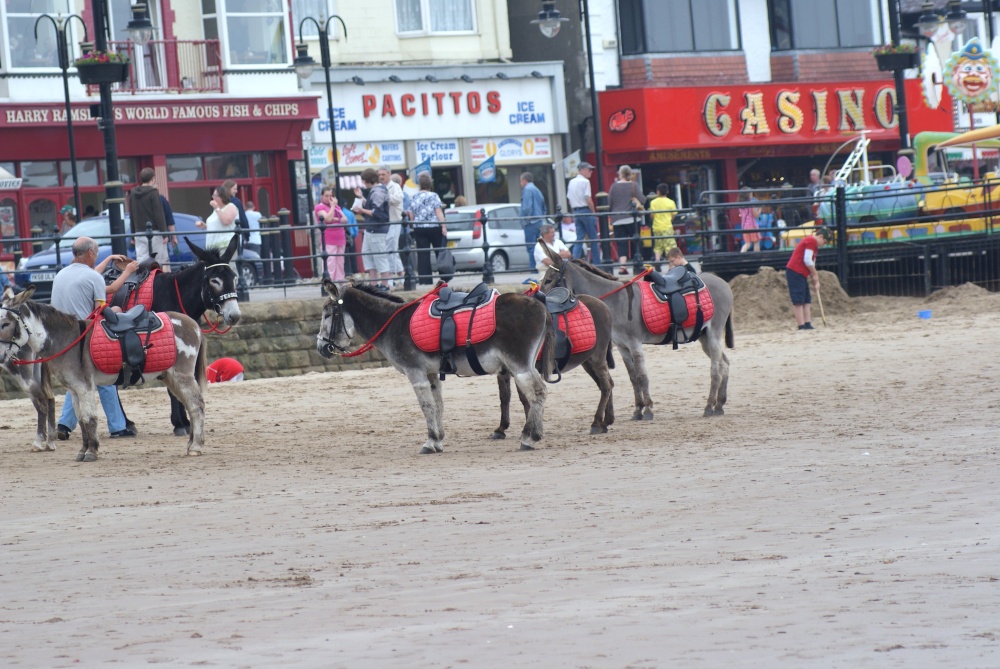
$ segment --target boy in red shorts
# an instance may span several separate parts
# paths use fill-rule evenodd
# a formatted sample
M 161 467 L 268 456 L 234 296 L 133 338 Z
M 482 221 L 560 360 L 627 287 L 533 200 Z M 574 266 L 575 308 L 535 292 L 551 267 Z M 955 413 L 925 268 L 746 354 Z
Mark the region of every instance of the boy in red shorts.
M 814 329 L 811 323 L 811 296 L 808 282 L 811 277 L 817 293 L 820 289 L 820 283 L 815 264 L 818 249 L 832 240 L 832 233 L 828 227 L 818 227 L 811 236 L 806 237 L 797 244 L 786 267 L 786 277 L 790 296 L 799 330 L 810 330 Z

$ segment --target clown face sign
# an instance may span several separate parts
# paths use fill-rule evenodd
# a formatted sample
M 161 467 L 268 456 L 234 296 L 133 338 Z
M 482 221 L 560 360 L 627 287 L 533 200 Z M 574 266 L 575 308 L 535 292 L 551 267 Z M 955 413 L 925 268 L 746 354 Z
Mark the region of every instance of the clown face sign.
M 997 82 L 993 75 L 998 66 L 996 60 L 989 51 L 985 51 L 977 38 L 973 38 L 959 52 L 953 53 L 945 65 L 946 83 L 952 96 L 968 104 L 981 102 L 991 99 L 997 92 Z

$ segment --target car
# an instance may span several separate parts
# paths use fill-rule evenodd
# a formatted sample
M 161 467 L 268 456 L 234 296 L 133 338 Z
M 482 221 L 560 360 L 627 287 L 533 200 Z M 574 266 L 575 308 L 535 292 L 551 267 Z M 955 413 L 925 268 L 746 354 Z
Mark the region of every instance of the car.
M 482 246 L 484 225 L 481 220 L 480 210 L 485 211 L 487 219 L 485 226 L 491 264 L 494 274 L 512 270 L 522 271 L 534 268 L 534 255 L 529 255 L 525 242 L 519 204 L 485 204 L 454 207 L 444 211 L 447 229 L 446 242 L 456 262 L 456 268 L 460 271 L 482 271 L 484 262 L 484 254 Z M 555 224 L 552 219 L 546 219 L 546 223 Z
M 47 248 L 21 260 L 15 272 L 15 283 L 22 287 L 32 284 L 36 287 L 34 299 L 47 302 L 51 294 L 51 286 L 57 271 L 72 261 L 72 241 L 82 236 L 92 237 L 99 245 L 97 262 L 99 263 L 112 254 L 110 231 L 110 219 L 106 216 L 100 216 L 81 221 L 61 237 L 58 248 L 54 242 Z M 184 238 L 188 237 L 198 245 L 202 245 L 206 234 L 205 230 L 196 226 L 199 218 L 190 214 L 174 213 L 174 217 L 178 244 L 176 251 L 171 250 L 170 261 L 174 268 L 197 261 Z M 248 289 L 258 284 L 263 273 L 263 266 L 257 253 L 244 249 L 242 259 L 237 259 L 237 266 Z M 135 257 L 135 251 L 129 238 L 128 256 Z M 125 216 L 125 229 L 129 230 L 129 218 Z

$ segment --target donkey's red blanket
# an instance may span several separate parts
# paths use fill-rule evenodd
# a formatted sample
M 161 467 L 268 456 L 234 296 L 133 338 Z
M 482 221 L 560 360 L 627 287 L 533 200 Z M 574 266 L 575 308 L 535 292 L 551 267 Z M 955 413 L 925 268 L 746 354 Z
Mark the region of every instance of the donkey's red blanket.
M 165 313 L 157 313 L 161 326 L 152 332 L 148 343 L 144 373 L 161 372 L 173 366 L 176 361 L 177 353 L 174 335 L 174 326 Z M 118 374 L 122 367 L 123 359 L 119 341 L 110 339 L 101 324 L 104 317 L 100 317 L 93 330 L 90 343 L 90 353 L 96 367 L 103 373 L 111 375 Z M 142 332 L 138 335 L 145 346 L 146 344 L 146 334 Z
M 597 337 L 595 324 L 592 313 L 582 302 L 578 302 L 576 307 L 567 313 L 554 315 L 558 329 L 566 334 L 571 346 L 571 354 L 583 353 L 591 350 L 596 344 Z
M 430 294 L 418 304 L 409 324 L 411 337 L 418 348 L 427 353 L 439 352 L 440 348 L 440 335 L 441 319 L 430 313 L 431 306 L 437 298 L 436 294 Z M 472 323 L 471 344 L 478 344 L 492 337 L 496 329 L 496 302 L 499 292 L 494 289 L 489 302 L 477 308 Z M 456 342 L 458 346 L 465 346 L 469 330 L 469 324 L 473 309 L 469 308 L 456 311 L 454 316 L 456 327 Z
M 125 311 L 139 304 L 145 306 L 148 311 L 152 311 L 153 289 L 155 277 L 161 271 L 158 269 L 153 269 L 149 275 L 128 298 L 122 308 Z
M 666 334 L 672 321 L 672 317 L 668 303 L 660 300 L 653 291 L 650 283 L 643 281 L 639 281 L 641 296 L 641 309 L 644 322 L 648 330 L 654 334 Z M 682 325 L 684 329 L 692 327 L 696 324 L 698 307 L 701 306 L 703 323 L 707 324 L 714 314 L 714 304 L 707 288 L 699 291 L 686 294 L 684 298 L 688 312 L 687 318 Z

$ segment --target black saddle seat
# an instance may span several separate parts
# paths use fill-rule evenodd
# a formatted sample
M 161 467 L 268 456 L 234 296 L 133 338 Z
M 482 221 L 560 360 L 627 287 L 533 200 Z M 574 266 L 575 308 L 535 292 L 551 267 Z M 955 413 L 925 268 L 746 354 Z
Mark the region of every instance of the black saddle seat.
M 110 306 L 124 307 L 132 295 L 149 277 L 152 272 L 160 269 L 160 265 L 155 259 L 156 252 L 152 252 L 150 256 L 142 261 L 135 272 L 127 278 L 121 288 L 113 295 L 109 301 Z M 121 276 L 123 269 L 113 262 L 108 265 L 103 274 L 107 286 L 111 285 Z M 131 262 L 130 258 L 127 262 Z
M 147 311 L 144 305 L 139 304 L 126 312 L 117 312 L 107 306 L 103 311 L 104 319 L 101 324 L 108 337 L 119 342 L 122 354 L 123 367 L 116 384 L 124 388 L 142 382 L 142 372 L 145 366 L 146 348 L 151 334 L 161 329 L 163 325 L 156 313 Z
M 565 313 L 573 310 L 578 305 L 578 298 L 567 288 L 561 286 L 550 289 L 548 293 L 542 294 L 547 310 L 552 314 L 556 314 Z
M 489 302 L 493 292 L 486 283 L 481 283 L 468 292 L 457 292 L 446 286 L 442 287 L 438 294 L 438 299 L 432 303 L 430 312 L 433 316 L 440 317 L 443 313 L 453 312 L 459 309 L 480 306 Z
M 102 327 L 113 337 L 134 330 L 158 330 L 161 324 L 158 317 L 153 313 L 146 310 L 145 306 L 140 304 L 125 312 L 117 312 L 106 306 L 103 312 L 104 319 Z
M 671 294 L 682 292 L 689 292 L 703 289 L 705 284 L 697 274 L 689 271 L 683 266 L 670 269 L 665 275 L 653 270 L 647 277 L 655 293 L 664 301 Z

